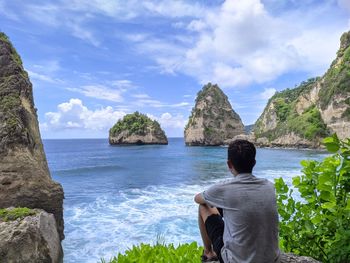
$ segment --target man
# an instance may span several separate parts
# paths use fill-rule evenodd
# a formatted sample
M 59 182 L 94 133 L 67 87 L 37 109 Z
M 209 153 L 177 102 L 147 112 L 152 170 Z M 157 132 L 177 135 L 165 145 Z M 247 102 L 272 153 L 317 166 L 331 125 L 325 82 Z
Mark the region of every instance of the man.
M 202 262 L 209 262 L 218 259 L 222 262 L 227 263 L 244 263 L 248 262 L 257 263 L 268 263 L 279 262 L 280 252 L 278 246 L 278 215 L 276 205 L 275 189 L 273 184 L 266 179 L 258 178 L 251 174 L 255 163 L 256 150 L 253 144 L 245 140 L 236 140 L 228 146 L 228 159 L 227 164 L 234 178 L 212 186 L 207 190 L 195 196 L 195 202 L 199 204 L 199 226 L 204 246 Z M 222 209 L 222 214 L 218 212 Z

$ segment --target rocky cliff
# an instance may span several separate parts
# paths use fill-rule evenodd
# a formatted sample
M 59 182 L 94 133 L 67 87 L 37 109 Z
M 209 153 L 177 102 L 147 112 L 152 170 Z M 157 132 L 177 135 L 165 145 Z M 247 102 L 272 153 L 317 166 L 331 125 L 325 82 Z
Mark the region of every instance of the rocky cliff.
M 254 133 L 260 145 L 265 146 L 300 147 L 319 147 L 322 138 L 330 134 L 335 133 L 342 139 L 350 136 L 350 32 L 342 34 L 340 48 L 335 59 L 325 74 L 321 77 L 313 78 L 303 82 L 296 89 L 288 89 L 281 92 L 277 92 L 269 101 L 262 114 L 255 124 Z
M 243 124 L 238 114 L 233 109 L 227 97 L 218 86 L 207 83 L 198 94 L 196 100 L 195 105 L 190 116 L 184 132 L 185 140 L 186 145 L 222 145 L 227 140 L 232 138 L 237 135 L 245 133 Z
M 62 256 L 63 254 L 59 236 L 56 228 L 56 224 L 54 216 L 40 209 L 32 209 L 27 215 L 19 216 L 20 213 L 17 208 L 9 208 L 0 210 L 0 263 L 17 262 L 35 263 L 42 262 L 50 262 L 54 263 L 58 262 L 62 262 Z M 10 215 L 5 221 L 1 214 L 10 214 L 13 210 L 13 219 Z
M 27 73 L 23 68 L 21 59 L 5 34 L 0 33 L 0 208 L 13 207 L 20 207 L 39 208 L 53 214 L 55 218 L 59 235 L 61 240 L 64 238 L 63 229 L 63 200 L 64 196 L 62 186 L 51 179 L 40 135 L 36 111 L 34 104 L 32 90 L 32 86 Z
M 168 144 L 168 141 L 164 131 L 161 129 L 160 124 L 156 121 L 151 119 L 145 115 L 138 112 L 134 112 L 136 113 L 126 115 L 123 119 L 118 121 L 109 131 L 109 142 L 111 145 L 134 144 L 142 145 L 145 144 Z

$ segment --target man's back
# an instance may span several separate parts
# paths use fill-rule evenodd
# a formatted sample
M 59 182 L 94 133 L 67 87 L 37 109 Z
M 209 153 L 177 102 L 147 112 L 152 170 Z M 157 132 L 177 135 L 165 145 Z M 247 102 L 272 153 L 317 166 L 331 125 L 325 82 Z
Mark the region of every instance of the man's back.
M 235 178 L 213 186 L 203 193 L 203 197 L 206 202 L 213 206 L 222 208 L 225 226 L 223 237 L 224 245 L 222 249 L 222 257 L 225 262 L 237 262 L 241 263 L 248 262 L 265 262 L 269 263 L 278 261 L 279 254 L 278 243 L 278 216 L 276 207 L 275 192 L 273 184 L 267 180 L 257 178 L 251 174 L 238 174 Z

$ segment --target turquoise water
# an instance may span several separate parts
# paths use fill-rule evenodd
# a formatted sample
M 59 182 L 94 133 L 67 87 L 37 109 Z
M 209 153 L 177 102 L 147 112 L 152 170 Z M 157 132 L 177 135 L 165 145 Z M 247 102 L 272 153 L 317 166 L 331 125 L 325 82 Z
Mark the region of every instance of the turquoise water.
M 159 237 L 167 243 L 201 242 L 197 226 L 197 207 L 193 201 L 193 196 L 217 181 L 232 177 L 226 166 L 226 147 L 186 147 L 182 138 L 169 138 L 169 145 L 143 146 L 109 146 L 107 139 L 44 140 L 44 145 L 52 177 L 62 184 L 65 193 L 64 212 L 66 238 L 63 242 L 65 257 L 63 262 L 96 262 L 103 257 L 107 259 L 140 242 L 155 243 Z M 257 164 L 254 171 L 256 176 L 272 179 L 282 176 L 289 182 L 293 176 L 300 174 L 300 161 L 304 159 L 319 159 L 324 157 L 325 153 L 319 151 L 274 149 L 257 149 Z

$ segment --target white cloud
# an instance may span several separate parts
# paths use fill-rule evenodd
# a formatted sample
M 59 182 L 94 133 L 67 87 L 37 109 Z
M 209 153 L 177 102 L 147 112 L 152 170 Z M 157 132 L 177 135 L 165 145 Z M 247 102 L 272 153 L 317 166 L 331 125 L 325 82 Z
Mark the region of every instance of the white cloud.
M 187 122 L 187 119 L 181 114 L 172 115 L 172 114 L 168 112 L 164 112 L 166 113 L 163 113 L 158 117 L 152 114 L 146 114 L 147 116 L 153 120 L 157 120 L 160 123 L 161 127 L 165 129 L 165 130 L 174 129 L 180 129 L 182 130 L 185 126 Z
M 78 88 L 66 88 L 67 90 L 80 93 L 83 94 L 88 97 L 110 101 L 117 102 L 123 102 L 124 100 L 122 94 L 137 88 L 130 80 L 122 79 L 123 80 L 118 80 L 106 81 L 104 82 L 110 86 L 108 86 L 100 84 L 92 85 L 88 85 L 82 86 Z
M 52 76 L 42 74 L 28 70 L 27 71 L 28 73 L 30 78 L 51 83 L 56 83 L 60 81 L 51 77 Z
M 125 116 L 127 112 L 118 110 L 114 110 L 111 106 L 104 107 L 93 110 L 84 105 L 81 100 L 72 98 L 67 102 L 62 103 L 57 106 L 57 111 L 53 112 L 47 112 L 45 115 L 45 122 L 40 123 L 40 128 L 46 132 L 69 130 L 80 130 L 84 133 L 95 134 L 100 136 L 105 133 L 106 137 L 109 129 L 119 120 Z M 183 115 L 179 114 L 172 115 L 171 113 L 166 112 L 158 116 L 150 114 L 145 114 L 152 119 L 157 120 L 169 136 L 182 136 L 183 129 L 187 121 Z
M 71 32 L 71 34 L 75 37 L 90 43 L 91 44 L 96 47 L 100 46 L 100 41 L 95 37 L 93 32 L 88 29 L 83 27 L 82 23 L 81 23 L 77 21 L 71 21 L 73 22 L 68 22 L 66 23 L 67 29 L 68 27 Z
M 104 130 L 107 132 L 110 127 L 118 120 L 123 117 L 126 113 L 122 111 L 116 111 L 110 106 L 94 110 L 89 110 L 83 103 L 80 99 L 72 99 L 67 102 L 59 104 L 56 112 L 47 112 L 45 115 L 45 122 L 40 125 L 42 129 L 46 130 L 69 129 L 77 129 L 100 130 L 98 131 Z
M 135 94 L 131 96 L 138 99 L 148 99 L 151 97 L 147 94 Z
M 264 83 L 275 79 L 284 74 L 295 71 L 302 71 L 307 72 L 311 75 L 318 75 L 324 72 L 334 57 L 339 44 L 339 36 L 347 29 L 347 25 L 339 26 L 339 21 L 335 23 L 324 23 L 319 19 L 328 13 L 327 5 L 307 10 L 290 9 L 279 14 L 271 14 L 260 0 L 247 0 L 243 1 L 227 0 L 222 5 L 220 10 L 208 10 L 188 23 L 187 27 L 191 42 L 178 43 L 165 39 L 148 38 L 136 45 L 141 52 L 148 54 L 158 65 L 163 73 L 174 74 L 181 73 L 192 76 L 202 84 L 210 81 L 218 84 L 223 87 L 245 86 L 254 83 Z M 193 31 L 199 33 L 193 36 Z
M 5 0 L 0 0 L 0 14 L 3 16 L 8 18 L 12 20 L 19 21 L 20 21 L 20 20 L 17 14 L 11 10 L 6 6 L 6 4 Z
M 267 100 L 271 98 L 276 92 L 277 90 L 274 88 L 265 88 L 263 92 L 261 94 L 260 92 L 260 97 L 265 100 Z
M 174 116 L 167 112 L 165 113 L 163 113 L 158 120 L 163 128 L 176 128 L 183 129 L 185 126 L 187 121 L 182 114 L 178 114 Z
M 90 97 L 97 99 L 99 99 L 116 102 L 121 102 L 124 100 L 122 96 L 122 91 L 117 89 L 112 89 L 107 87 L 103 85 L 86 85 L 88 86 L 83 86 L 80 88 L 67 88 L 67 90 L 75 92 L 78 92 L 85 95 L 85 96 Z
M 137 88 L 137 86 L 132 83 L 132 81 L 125 79 L 121 79 L 123 80 L 116 80 L 108 82 L 111 83 L 109 84 L 121 90 L 122 91 L 126 91 Z
M 143 1 L 142 5 L 144 6 L 146 10 L 151 12 L 155 14 L 167 17 L 201 17 L 206 11 L 207 10 L 197 3 L 191 3 L 184 1 L 166 1 L 162 0 L 164 1 Z
M 181 108 L 190 106 L 191 104 L 187 102 L 173 103 L 175 104 L 161 102 L 161 101 L 153 99 L 149 97 L 145 97 L 141 96 L 134 102 L 132 103 L 136 106 L 141 107 L 163 108 Z
M 61 67 L 58 61 L 56 60 L 46 60 L 48 61 L 43 61 L 39 64 L 29 64 L 29 69 L 26 69 L 28 73 L 30 78 L 33 80 L 37 80 L 52 83 L 63 83 L 65 82 L 57 77 L 56 78 L 56 73 L 60 71 Z

